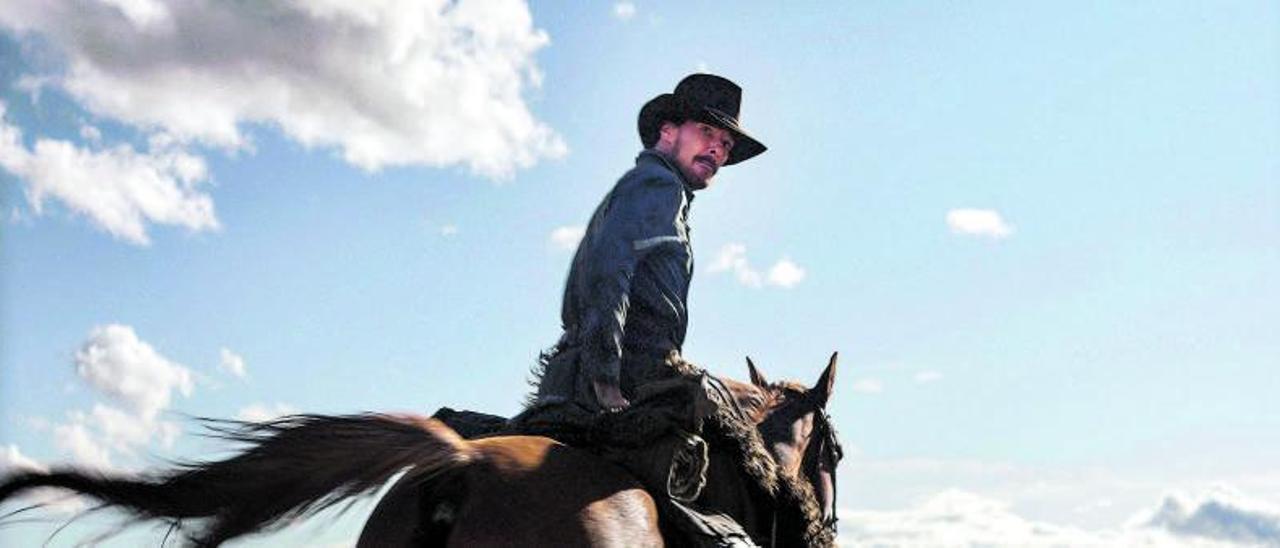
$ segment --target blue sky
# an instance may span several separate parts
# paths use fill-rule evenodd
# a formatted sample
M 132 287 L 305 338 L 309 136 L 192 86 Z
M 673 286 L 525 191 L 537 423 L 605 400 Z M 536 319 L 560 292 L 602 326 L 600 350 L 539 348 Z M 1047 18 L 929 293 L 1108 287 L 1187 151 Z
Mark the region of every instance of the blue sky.
M 1279 524 L 1280 390 L 1280 287 L 1280 8 L 1267 2 L 905 3 L 844 2 L 785 12 L 773 4 L 630 2 L 558 6 L 463 2 L 455 6 L 316 3 L 310 11 L 281 1 L 256 10 L 156 3 L 11 2 L 0 14 L 0 214 L 0 466 L 67 463 L 135 469 L 162 457 L 193 457 L 209 450 L 180 416 L 251 416 L 278 412 L 431 411 L 443 404 L 508 414 L 517 411 L 535 355 L 558 337 L 559 299 L 572 250 L 556 234 L 572 235 L 639 150 L 634 118 L 641 104 L 695 70 L 722 73 L 744 86 L 743 123 L 771 149 L 755 160 L 724 170 L 692 206 L 696 271 L 686 356 L 721 374 L 743 378 L 748 354 L 772 377 L 815 381 L 830 351 L 842 353 L 832 412 L 851 455 L 841 467 L 844 539 L 852 542 L 933 543 L 1053 541 L 1127 544 L 1137 539 L 1243 541 L 1187 517 L 1212 502 L 1231 509 L 1222 519 Z M 940 529 L 947 514 L 972 528 Z M 43 538 L 26 528 L 1 537 Z

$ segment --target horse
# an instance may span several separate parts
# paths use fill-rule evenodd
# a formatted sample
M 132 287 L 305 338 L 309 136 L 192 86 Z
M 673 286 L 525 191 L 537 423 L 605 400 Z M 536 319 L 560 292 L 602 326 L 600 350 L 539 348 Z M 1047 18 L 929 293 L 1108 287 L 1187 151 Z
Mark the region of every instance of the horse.
M 663 546 L 671 537 L 659 519 L 659 503 L 626 471 L 588 452 L 539 436 L 502 436 L 467 441 L 438 419 L 409 415 L 364 414 L 344 416 L 296 415 L 262 423 L 211 422 L 215 434 L 249 445 L 243 452 L 223 461 L 181 464 L 176 469 L 135 478 L 71 470 L 17 473 L 0 483 L 0 502 L 31 488 L 58 487 L 93 497 L 106 506 L 122 507 L 139 520 L 164 520 L 198 546 L 214 546 L 246 534 L 275 529 L 297 517 L 306 516 L 381 487 L 398 474 L 403 474 L 374 510 L 360 536 L 358 546 L 475 546 L 515 544 L 533 546 Z M 780 426 L 790 421 L 817 425 L 830 392 L 835 366 L 834 354 L 818 385 L 802 392 L 813 397 L 797 397 L 801 384 L 768 384 L 751 363 L 752 384 L 735 383 L 734 394 L 757 419 L 771 456 L 788 473 L 805 477 L 800 489 L 816 487 L 826 526 L 827 505 L 822 484 L 824 466 L 834 477 L 834 464 L 822 464 L 825 452 L 810 450 L 817 427 L 793 429 L 793 436 Z M 780 521 L 778 508 L 735 476 L 740 473 L 724 459 L 713 459 L 702 499 L 727 499 L 730 515 L 755 539 L 768 539 L 771 545 L 801 545 L 830 534 Z
M 794 381 L 770 383 L 748 357 L 751 384 L 721 379 L 750 422 L 758 428 L 763 444 L 779 467 L 778 473 L 793 480 L 789 485 L 802 491 L 790 503 L 802 505 L 809 501 L 804 490 L 812 488 L 817 508 L 798 510 L 818 512 L 820 519 L 808 524 L 779 524 L 777 510 L 769 507 L 768 494 L 752 492 L 757 484 L 740 481 L 741 468 L 729 451 L 715 445 L 707 474 L 707 486 L 696 504 L 724 511 L 742 525 L 751 539 L 767 539 L 768 546 L 830 544 L 835 532 L 835 471 L 843 452 L 825 407 L 833 390 L 838 354 L 834 354 L 812 389 Z M 514 524 L 522 517 L 530 517 L 509 493 L 513 469 L 504 468 L 501 481 L 491 481 L 489 467 L 477 466 L 467 478 L 441 477 L 427 481 L 406 476 L 398 481 L 375 508 L 362 532 L 358 546 L 480 546 L 479 538 L 508 546 L 514 538 L 531 547 L 546 523 L 528 530 Z M 628 518 L 616 511 L 604 517 L 579 510 L 567 514 L 541 507 L 536 519 L 558 518 L 556 524 L 569 523 L 575 532 L 584 530 L 589 523 L 596 534 L 578 545 L 605 546 L 661 546 L 663 538 L 630 536 L 628 542 L 611 542 L 636 531 L 622 523 Z M 528 485 L 538 485 L 556 492 L 572 487 L 545 477 L 544 464 L 534 461 L 518 472 Z M 626 499 L 629 507 L 650 509 L 659 506 L 646 492 L 633 488 L 596 501 L 601 502 Z M 528 441 L 524 436 L 480 438 L 471 443 L 492 442 L 499 447 Z M 770 481 L 767 464 L 756 462 L 763 483 Z M 631 524 L 653 524 L 657 517 L 647 513 Z M 536 504 L 546 492 L 520 498 Z M 606 528 L 606 520 L 619 517 L 624 518 Z M 645 499 L 642 504 L 630 498 L 635 496 Z M 559 444 L 537 437 L 543 443 Z

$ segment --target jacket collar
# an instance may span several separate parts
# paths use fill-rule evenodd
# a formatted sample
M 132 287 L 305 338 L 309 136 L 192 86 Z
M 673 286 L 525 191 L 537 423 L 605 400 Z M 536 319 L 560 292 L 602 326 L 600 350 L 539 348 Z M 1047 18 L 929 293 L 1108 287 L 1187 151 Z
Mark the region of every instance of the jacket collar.
M 655 149 L 649 148 L 641 151 L 636 159 L 637 166 L 642 162 L 653 162 L 661 165 L 673 173 L 681 183 L 687 197 L 691 200 L 693 199 L 695 190 L 685 178 L 682 172 L 676 165 L 674 159 L 662 152 Z

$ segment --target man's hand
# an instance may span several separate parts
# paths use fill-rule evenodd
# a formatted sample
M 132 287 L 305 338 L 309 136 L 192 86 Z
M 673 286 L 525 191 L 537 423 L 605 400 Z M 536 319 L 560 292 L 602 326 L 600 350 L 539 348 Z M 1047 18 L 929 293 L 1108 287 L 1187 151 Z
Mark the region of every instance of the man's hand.
M 592 384 L 597 400 L 601 407 L 607 411 L 613 412 L 620 411 L 628 407 L 630 403 L 622 394 L 619 388 L 616 384 L 601 380 L 595 380 Z

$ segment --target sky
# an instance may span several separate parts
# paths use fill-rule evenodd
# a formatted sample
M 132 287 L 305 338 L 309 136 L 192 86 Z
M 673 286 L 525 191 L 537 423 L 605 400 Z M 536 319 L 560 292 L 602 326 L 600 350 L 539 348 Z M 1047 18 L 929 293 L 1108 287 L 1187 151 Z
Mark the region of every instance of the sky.
M 1280 376 L 1280 50 L 1280 6 L 1273 2 L 833 2 L 780 11 L 778 3 L 601 2 L 560 4 L 489 1 L 216 3 L 206 0 L 1 0 L 0 10 L 0 470 L 64 465 L 130 472 L 223 450 L 200 435 L 190 416 L 261 419 L 293 412 L 432 411 L 444 405 L 503 414 L 518 412 L 536 356 L 559 337 L 559 302 L 574 245 L 594 207 L 640 151 L 635 122 L 640 106 L 694 71 L 722 74 L 743 86 L 742 123 L 769 152 L 723 171 L 694 201 L 690 221 L 696 262 L 685 356 L 721 375 L 745 379 L 748 354 L 769 377 L 815 382 L 832 351 L 841 353 L 831 412 L 847 451 L 840 469 L 841 541 L 846 545 L 1280 545 Z M 336 519 L 314 520 L 240 545 L 351 545 L 367 505 Z M 0 528 L 0 545 L 42 543 L 78 504 L 64 499 L 45 522 Z M 105 530 L 92 516 L 57 534 L 51 545 L 73 545 Z M 164 536 L 144 526 L 104 542 L 125 547 Z

